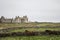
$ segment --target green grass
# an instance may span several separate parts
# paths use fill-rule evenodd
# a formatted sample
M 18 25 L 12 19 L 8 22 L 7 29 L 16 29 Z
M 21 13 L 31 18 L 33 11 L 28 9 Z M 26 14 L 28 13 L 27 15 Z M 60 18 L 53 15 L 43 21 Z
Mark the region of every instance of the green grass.
M 0 40 L 60 40 L 60 35 L 50 35 L 44 36 L 46 35 L 42 35 L 38 36 L 16 36 L 4 37 L 0 37 Z M 7 23 L 9 24 L 5 23 L 0 23 L 0 28 L 4 28 L 13 27 L 30 27 L 37 26 L 41 26 L 45 27 L 48 26 L 48 27 L 50 26 L 54 27 L 52 26 L 60 26 L 60 23 L 27 23 L 17 24 Z M 24 32 L 25 30 L 34 31 L 42 31 L 49 30 L 53 30 L 60 31 L 60 28 L 24 28 L 20 29 L 11 30 L 8 32 Z
M 47 35 L 49 36 L 21 36 L 9 37 L 1 37 L 0 40 L 60 40 L 60 34 L 59 36 L 57 35 L 52 35 L 54 36 L 50 35 L 51 36 Z
M 23 23 L 19 24 L 13 23 L 0 23 L 0 28 L 1 28 L 5 27 L 3 28 L 11 27 L 29 27 L 40 26 L 46 27 L 47 25 L 47 27 L 52 26 L 50 27 L 56 26 L 60 26 L 60 23 Z
M 52 30 L 59 31 L 60 31 L 60 28 L 23 28 L 21 29 L 17 29 L 9 31 L 12 32 L 24 32 L 25 30 L 32 31 L 41 31 L 50 30 L 54 31 Z

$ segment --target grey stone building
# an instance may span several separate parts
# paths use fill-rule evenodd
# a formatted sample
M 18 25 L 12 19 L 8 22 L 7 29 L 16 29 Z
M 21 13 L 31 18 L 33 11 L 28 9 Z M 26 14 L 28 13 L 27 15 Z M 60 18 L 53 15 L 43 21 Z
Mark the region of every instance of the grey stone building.
M 0 21 L 0 23 L 27 23 L 28 21 L 28 17 L 26 16 L 21 17 L 17 16 L 14 18 L 6 18 L 3 16 L 1 16 Z

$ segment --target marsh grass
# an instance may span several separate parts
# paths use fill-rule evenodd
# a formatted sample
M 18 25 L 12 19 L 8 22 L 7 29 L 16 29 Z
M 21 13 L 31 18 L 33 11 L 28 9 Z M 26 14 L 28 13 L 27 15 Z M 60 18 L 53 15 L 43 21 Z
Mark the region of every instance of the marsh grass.
M 0 38 L 0 40 L 60 40 L 60 35 L 49 35 L 47 36 L 44 35 L 40 36 L 21 36 L 9 37 L 4 37 Z

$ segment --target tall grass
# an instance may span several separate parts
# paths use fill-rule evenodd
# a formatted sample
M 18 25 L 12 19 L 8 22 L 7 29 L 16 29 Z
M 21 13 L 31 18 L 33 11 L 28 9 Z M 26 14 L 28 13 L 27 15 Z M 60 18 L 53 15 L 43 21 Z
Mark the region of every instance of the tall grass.
M 0 38 L 0 40 L 60 40 L 60 34 L 59 36 L 57 35 L 51 36 L 53 35 L 48 36 L 50 35 L 46 36 L 42 36 L 44 35 L 40 36 L 21 36 L 9 37 L 4 37 Z

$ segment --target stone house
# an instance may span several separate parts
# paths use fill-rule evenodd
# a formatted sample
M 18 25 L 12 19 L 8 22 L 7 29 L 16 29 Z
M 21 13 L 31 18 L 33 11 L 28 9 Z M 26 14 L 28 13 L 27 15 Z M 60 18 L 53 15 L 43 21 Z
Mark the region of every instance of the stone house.
M 1 16 L 0 21 L 0 23 L 27 23 L 28 21 L 28 20 L 27 16 L 25 16 L 21 17 L 17 16 L 14 18 L 6 18 L 3 16 Z

